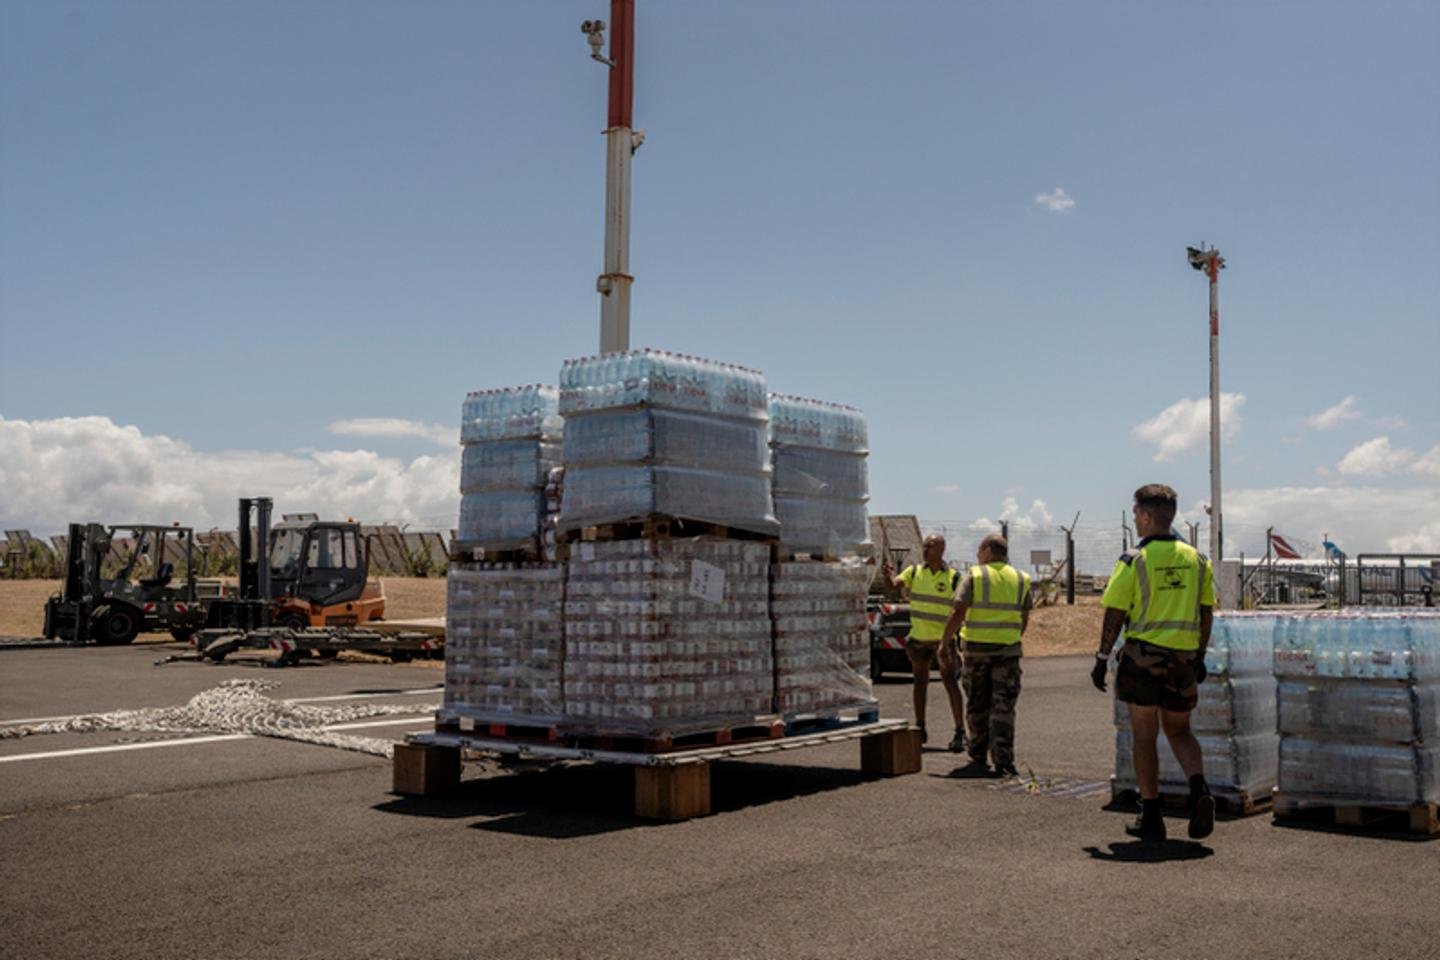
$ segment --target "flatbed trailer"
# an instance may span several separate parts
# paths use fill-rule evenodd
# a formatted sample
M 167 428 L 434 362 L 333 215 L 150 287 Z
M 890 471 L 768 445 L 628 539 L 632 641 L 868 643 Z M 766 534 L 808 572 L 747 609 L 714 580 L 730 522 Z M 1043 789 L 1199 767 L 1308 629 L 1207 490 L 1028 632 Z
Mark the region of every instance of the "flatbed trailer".
M 416 630 L 385 631 L 367 627 L 333 627 L 297 629 L 274 627 L 245 630 L 218 629 L 201 631 L 196 636 L 196 649 L 193 653 L 176 655 L 162 659 L 159 663 L 205 660 L 216 662 L 241 649 L 268 649 L 280 653 L 271 666 L 288 666 L 308 657 L 332 659 L 342 652 L 356 652 L 386 657 L 397 663 L 442 655 L 444 647 L 443 631 L 438 634 Z
M 634 814 L 643 819 L 675 821 L 708 815 L 711 810 L 710 763 L 716 760 L 745 758 L 859 740 L 861 770 L 877 776 L 895 776 L 918 772 L 921 767 L 920 731 L 905 720 L 866 717 L 837 723 L 807 732 L 660 752 L 618 750 L 592 745 L 597 738 L 560 737 L 550 741 L 494 735 L 479 727 L 473 732 L 440 731 L 409 735 L 394 749 L 393 792 L 408 796 L 433 796 L 457 789 L 465 752 L 493 753 L 540 761 L 582 761 L 623 765 L 634 767 Z

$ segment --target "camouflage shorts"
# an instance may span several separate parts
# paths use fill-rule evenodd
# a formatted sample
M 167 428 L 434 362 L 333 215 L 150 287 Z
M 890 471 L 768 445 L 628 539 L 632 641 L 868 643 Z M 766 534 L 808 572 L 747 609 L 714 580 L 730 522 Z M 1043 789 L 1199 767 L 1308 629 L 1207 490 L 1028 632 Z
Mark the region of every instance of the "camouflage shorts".
M 1126 640 L 1120 652 L 1116 681 L 1116 696 L 1122 702 L 1143 706 L 1159 706 L 1166 710 L 1180 712 L 1193 710 L 1198 702 L 1198 687 L 1196 665 L 1199 654 L 1195 651 L 1178 651 L 1135 640 Z

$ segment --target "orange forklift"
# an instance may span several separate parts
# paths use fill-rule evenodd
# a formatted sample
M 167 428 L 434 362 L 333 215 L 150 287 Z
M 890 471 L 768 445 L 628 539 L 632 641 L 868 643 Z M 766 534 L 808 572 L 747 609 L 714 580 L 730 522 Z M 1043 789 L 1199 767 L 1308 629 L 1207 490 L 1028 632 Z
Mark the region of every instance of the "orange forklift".
M 385 611 L 385 597 L 380 579 L 368 577 L 368 551 L 358 522 L 321 521 L 316 514 L 286 514 L 270 533 L 269 548 L 270 581 L 273 601 L 269 620 L 271 626 L 295 629 L 332 626 L 356 626 L 383 619 Z

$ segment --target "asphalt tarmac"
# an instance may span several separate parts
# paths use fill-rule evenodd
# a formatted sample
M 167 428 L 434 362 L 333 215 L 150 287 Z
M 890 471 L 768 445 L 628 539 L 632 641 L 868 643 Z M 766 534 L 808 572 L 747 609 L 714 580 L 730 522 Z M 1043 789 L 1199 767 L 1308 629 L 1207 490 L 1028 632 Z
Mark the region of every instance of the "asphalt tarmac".
M 1088 657 L 1028 659 L 1019 709 L 1017 760 L 1027 785 L 950 776 L 962 761 L 934 744 L 947 738 L 943 689 L 930 687 L 931 744 L 921 774 L 883 780 L 861 775 L 854 742 L 714 765 L 714 815 L 660 826 L 632 817 L 629 770 L 581 764 L 552 768 L 467 767 L 460 793 L 441 801 L 391 795 L 389 762 L 369 755 L 276 740 L 183 738 L 157 733 L 68 733 L 0 741 L 0 957 L 446 957 L 508 958 L 943 957 L 1440 957 L 1440 917 L 1435 906 L 1440 844 L 1275 827 L 1267 815 L 1222 822 L 1204 844 L 1140 845 L 1123 836 L 1126 814 L 1106 810 L 1113 737 L 1108 699 L 1088 687 Z M 436 704 L 439 670 L 334 662 L 272 671 L 251 665 L 152 664 L 164 648 L 0 650 L 0 722 L 177 704 L 229 677 L 279 680 L 278 698 L 349 697 L 316 704 Z M 429 726 L 418 712 L 413 723 L 388 716 L 349 733 L 394 739 Z M 884 716 L 909 716 L 909 683 L 878 685 Z

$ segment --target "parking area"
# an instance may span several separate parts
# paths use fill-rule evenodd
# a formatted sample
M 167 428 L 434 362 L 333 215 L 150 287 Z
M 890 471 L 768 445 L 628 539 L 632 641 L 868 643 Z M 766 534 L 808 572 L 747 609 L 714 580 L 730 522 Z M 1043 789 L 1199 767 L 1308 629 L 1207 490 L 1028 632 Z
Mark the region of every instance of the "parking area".
M 0 904 L 6 917 L 0 956 L 86 956 L 99 941 L 116 957 L 363 956 L 483 957 L 1322 956 L 1435 956 L 1440 943 L 1432 896 L 1440 845 L 1273 827 L 1267 815 L 1222 823 L 1208 842 L 1145 848 L 1123 837 L 1124 814 L 1105 810 L 1112 741 L 1108 700 L 1088 687 L 1086 657 L 1027 660 L 1019 714 L 1018 757 L 1025 784 L 955 778 L 960 759 L 931 746 L 921 775 L 879 780 L 860 774 L 855 743 L 715 765 L 714 816 L 662 827 L 630 816 L 630 771 L 582 764 L 554 768 L 468 765 L 459 794 L 438 801 L 395 797 L 384 758 L 302 743 L 231 735 L 183 737 L 161 732 L 66 733 L 0 740 Z M 383 703 L 417 712 L 346 722 L 346 733 L 392 741 L 430 726 L 424 711 L 439 702 L 441 671 L 432 666 L 338 663 L 269 670 L 251 662 L 152 665 L 164 648 L 0 650 L 0 726 L 121 709 L 176 706 L 227 679 L 278 680 L 270 695 L 320 705 Z M 876 687 L 886 716 L 908 716 L 909 684 L 889 681 Z M 939 684 L 931 693 L 931 730 L 944 729 Z

